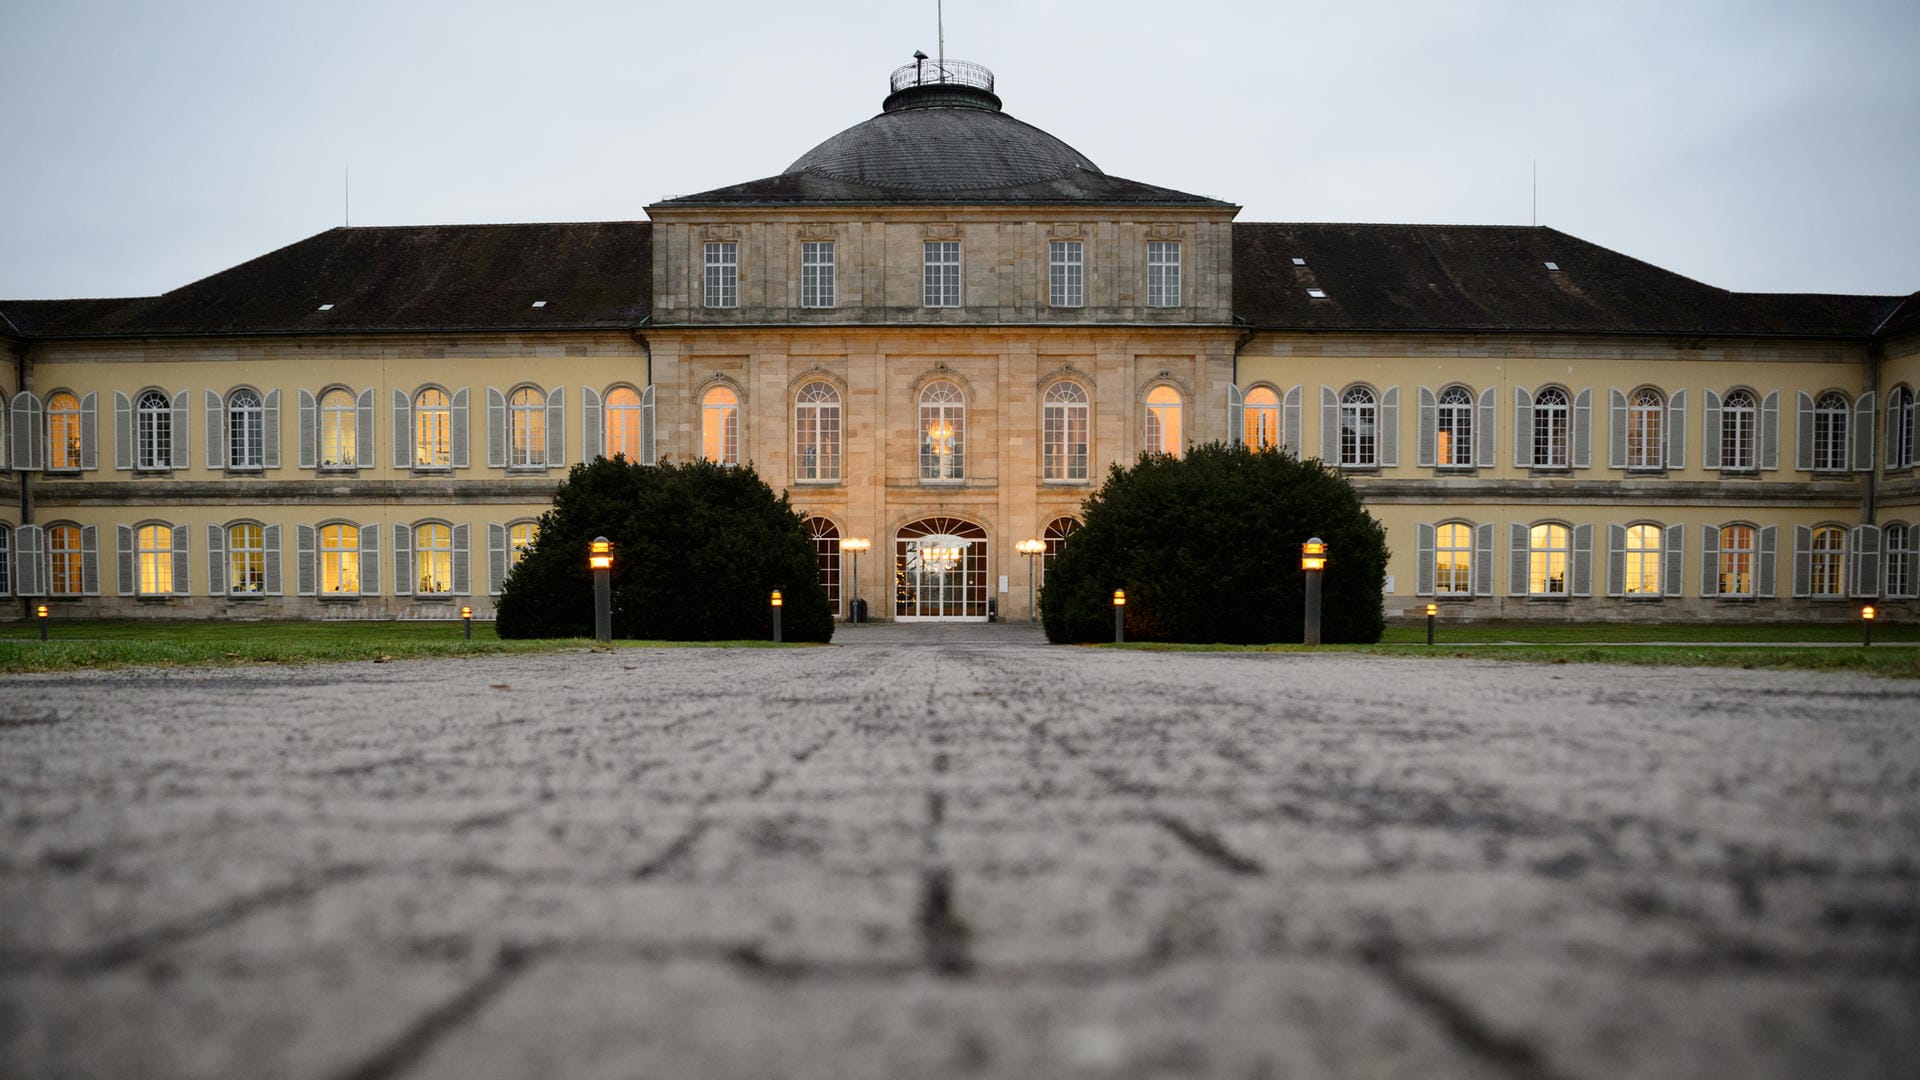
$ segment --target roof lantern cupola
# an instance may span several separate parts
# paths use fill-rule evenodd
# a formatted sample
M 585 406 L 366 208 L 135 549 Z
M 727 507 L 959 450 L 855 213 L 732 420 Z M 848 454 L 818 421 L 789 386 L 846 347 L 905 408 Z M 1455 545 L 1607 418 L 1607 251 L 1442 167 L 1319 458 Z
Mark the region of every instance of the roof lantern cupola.
M 883 103 L 883 112 L 893 112 L 905 109 L 939 107 L 976 108 L 1000 112 L 1003 102 L 994 92 L 995 79 L 991 70 L 982 65 L 966 61 L 928 58 L 924 53 L 916 52 L 914 62 L 895 69 L 890 78 L 890 93 Z

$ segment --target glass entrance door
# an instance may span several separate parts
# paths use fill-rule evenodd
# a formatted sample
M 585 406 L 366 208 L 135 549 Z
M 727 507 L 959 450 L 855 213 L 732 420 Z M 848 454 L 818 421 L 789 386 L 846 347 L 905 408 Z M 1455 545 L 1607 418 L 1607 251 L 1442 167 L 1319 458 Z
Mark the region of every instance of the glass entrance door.
M 952 518 L 928 518 L 904 526 L 896 538 L 895 592 L 897 620 L 930 620 L 934 619 L 986 621 L 988 594 L 986 534 L 978 525 Z

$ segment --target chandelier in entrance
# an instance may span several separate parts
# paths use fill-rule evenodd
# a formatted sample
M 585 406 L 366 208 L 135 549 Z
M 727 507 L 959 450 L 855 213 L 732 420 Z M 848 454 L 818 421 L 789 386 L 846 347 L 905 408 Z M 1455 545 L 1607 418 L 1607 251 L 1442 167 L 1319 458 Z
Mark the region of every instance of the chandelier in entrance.
M 935 418 L 926 430 L 931 454 L 937 457 L 952 455 L 955 432 L 952 424 L 943 418 Z
M 957 546 L 935 546 L 919 546 L 919 552 L 922 563 L 928 570 L 943 574 L 957 566 L 963 555 L 963 549 Z

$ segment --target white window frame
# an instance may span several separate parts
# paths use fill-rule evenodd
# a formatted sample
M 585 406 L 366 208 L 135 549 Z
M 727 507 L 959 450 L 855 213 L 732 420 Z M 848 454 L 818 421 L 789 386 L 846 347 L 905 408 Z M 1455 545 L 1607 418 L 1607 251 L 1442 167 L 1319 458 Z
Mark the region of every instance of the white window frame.
M 1177 241 L 1150 241 L 1147 245 L 1147 307 L 1168 308 L 1181 306 L 1181 243 Z
M 1149 453 L 1181 456 L 1185 446 L 1184 397 L 1176 387 L 1164 383 L 1152 387 L 1147 393 L 1144 408 L 1143 448 Z
M 1905 385 L 1895 387 L 1889 396 L 1887 440 L 1886 445 L 1886 468 L 1891 469 L 1907 469 L 1916 464 L 1916 401 L 1914 389 Z
M 829 602 L 830 611 L 837 616 L 841 615 L 842 572 L 839 529 L 831 519 L 818 515 L 807 518 L 805 522 L 814 551 L 819 569 L 819 580 Z
M 1846 595 L 1845 577 L 1847 546 L 1847 530 L 1837 525 L 1820 525 L 1812 528 L 1808 552 L 1809 596 L 1815 599 L 1840 599 Z
M 1885 574 L 1884 595 L 1889 599 L 1913 598 L 1920 583 L 1912 579 L 1915 526 L 1905 523 L 1891 523 L 1883 528 L 1883 542 Z
M 171 420 L 172 414 L 171 402 L 165 393 L 157 389 L 147 389 L 136 398 L 134 413 L 136 455 L 135 469 L 139 471 L 170 471 L 172 459 L 172 441 L 179 433 L 173 432 Z
M 1473 561 L 1475 557 L 1475 527 L 1467 522 L 1449 521 L 1435 525 L 1433 554 L 1434 562 L 1434 595 L 1438 597 L 1465 598 L 1473 595 Z M 1457 529 L 1458 544 L 1447 542 L 1455 535 Z
M 959 241 L 925 241 L 923 245 L 923 306 L 931 308 L 961 307 L 962 253 Z
M 1629 471 L 1659 471 L 1665 469 L 1666 425 L 1667 398 L 1654 387 L 1640 387 L 1628 397 L 1626 439 L 1627 454 L 1626 465 Z
M 957 384 L 943 379 L 930 382 L 921 391 L 918 402 L 919 477 L 923 481 L 957 481 L 965 479 L 967 405 L 964 392 Z
M 802 282 L 801 303 L 802 308 L 832 308 L 836 306 L 836 276 L 835 245 L 834 241 L 803 241 L 801 255 Z
M 453 395 L 442 388 L 430 386 L 420 389 L 411 401 L 412 433 L 411 464 L 417 470 L 445 471 L 453 469 Z M 430 395 L 437 396 L 438 401 L 430 401 Z
M 225 573 L 224 587 L 227 595 L 253 597 L 266 595 L 266 527 L 258 522 L 237 522 L 224 527 Z M 251 535 L 244 535 L 242 530 L 251 530 Z
M 1573 570 L 1573 530 L 1571 526 L 1558 522 L 1540 522 L 1529 527 L 1528 597 L 1562 599 L 1572 595 L 1571 589 Z
M 522 520 L 511 523 L 506 527 L 507 541 L 507 564 L 509 570 L 520 563 L 537 540 L 539 529 L 537 521 Z
M 530 469 L 545 468 L 547 464 L 547 395 L 536 387 L 522 386 L 513 390 L 508 397 L 508 451 L 507 468 L 512 469 Z
M 1379 465 L 1379 396 L 1366 386 L 1353 386 L 1342 393 L 1339 406 L 1339 465 L 1350 468 L 1373 468 Z
M 45 592 L 50 596 L 85 596 L 85 573 L 84 534 L 81 526 L 65 523 L 47 526 L 44 533 L 48 572 Z
M 1535 396 L 1532 407 L 1533 433 L 1532 467 L 1542 469 L 1566 469 L 1570 467 L 1572 401 L 1568 391 L 1556 386 L 1542 388 Z
M 841 478 L 842 434 L 842 401 L 838 389 L 824 380 L 813 380 L 802 386 L 795 397 L 795 428 L 794 471 L 797 480 L 805 482 L 838 482 Z
M 1663 575 L 1665 566 L 1664 555 L 1665 528 L 1657 524 L 1641 522 L 1628 525 L 1624 528 L 1623 567 L 1623 579 L 1620 585 L 1621 595 L 1629 597 L 1657 597 L 1665 595 Z
M 702 396 L 702 432 L 701 455 L 704 459 L 726 466 L 737 466 L 740 460 L 740 395 L 731 386 L 715 385 L 707 389 Z
M 147 522 L 134 527 L 135 595 L 142 597 L 171 597 L 179 590 L 175 580 L 174 526 L 165 523 Z
M 645 428 L 643 422 L 644 400 L 642 392 L 631 386 L 621 385 L 609 389 L 603 401 L 603 454 L 610 459 L 624 454 L 630 463 L 645 463 Z M 630 454 L 626 453 L 630 447 L 634 452 Z M 623 400 L 630 394 L 631 401 Z
M 1058 308 L 1078 308 L 1084 306 L 1084 243 L 1079 240 L 1050 240 L 1049 245 L 1049 305 Z
M 738 307 L 738 241 L 707 241 L 704 250 L 704 307 L 716 309 L 729 309 Z
M 1720 457 L 1720 467 L 1723 471 L 1747 472 L 1756 470 L 1758 464 L 1759 400 L 1753 392 L 1743 389 L 1736 389 L 1728 392 L 1721 404 Z
M 1043 396 L 1042 415 L 1042 479 L 1054 481 L 1087 481 L 1090 477 L 1090 398 L 1084 387 L 1071 380 L 1061 380 L 1048 387 Z
M 1257 450 L 1273 450 L 1281 447 L 1281 419 L 1282 399 L 1277 390 L 1270 386 L 1256 385 L 1246 391 L 1242 404 L 1242 442 L 1248 447 Z
M 1437 399 L 1435 422 L 1435 463 L 1439 469 L 1474 467 L 1474 431 L 1476 400 L 1472 391 L 1463 385 L 1455 384 L 1443 388 Z
M 358 414 L 355 393 L 344 387 L 334 387 L 322 393 L 317 404 L 317 438 L 316 461 L 320 469 L 353 469 L 372 463 L 357 444 L 358 428 Z
M 347 522 L 330 522 L 316 528 L 316 566 L 319 596 L 354 597 L 361 595 L 361 526 Z
M 1732 523 L 1720 527 L 1718 541 L 1718 567 L 1716 577 L 1716 596 L 1728 598 L 1751 598 L 1757 594 L 1759 528 L 1742 523 Z M 1744 588 L 1728 586 L 1730 582 L 1736 585 L 1744 583 Z
M 265 396 L 251 387 L 240 387 L 230 392 L 225 403 L 226 468 L 235 471 L 259 471 L 265 467 Z
M 413 562 L 411 587 L 415 596 L 452 596 L 454 591 L 454 530 L 452 525 L 439 521 L 429 521 L 415 525 L 411 531 Z
M 1849 420 L 1852 410 L 1852 404 L 1846 395 L 1836 390 L 1827 390 L 1816 398 L 1813 411 L 1813 472 L 1840 472 L 1848 469 Z
M 47 433 L 48 440 L 46 466 L 47 472 L 79 472 L 83 467 L 84 453 L 82 417 L 84 410 L 80 396 L 70 391 L 62 390 L 49 395 L 46 405 Z M 64 407 L 62 401 L 72 402 L 71 407 Z

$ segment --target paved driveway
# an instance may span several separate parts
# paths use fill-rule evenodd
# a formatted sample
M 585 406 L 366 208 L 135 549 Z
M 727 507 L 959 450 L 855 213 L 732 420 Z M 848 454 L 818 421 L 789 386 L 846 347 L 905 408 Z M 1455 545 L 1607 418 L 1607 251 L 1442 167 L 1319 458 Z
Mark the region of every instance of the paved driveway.
M 0 687 L 0 1077 L 474 1078 L 1391 1077 L 1907 1077 L 1920 1047 L 1920 686 L 1855 677 L 1296 655 L 1150 654 L 1047 647 L 1020 626 L 852 628 L 831 648 L 626 650 L 506 659 L 19 678 Z

